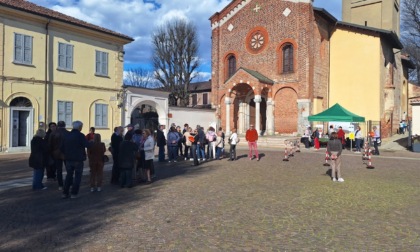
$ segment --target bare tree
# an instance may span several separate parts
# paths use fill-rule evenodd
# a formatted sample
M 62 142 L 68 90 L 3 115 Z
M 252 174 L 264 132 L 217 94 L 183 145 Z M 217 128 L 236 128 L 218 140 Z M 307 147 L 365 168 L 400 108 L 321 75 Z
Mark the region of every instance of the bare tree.
M 153 73 L 142 68 L 137 68 L 135 69 L 129 69 L 124 79 L 124 85 L 126 86 L 130 86 L 146 88 L 153 88 L 158 86 L 158 84 L 154 78 Z
M 166 23 L 162 26 L 158 27 L 152 36 L 153 52 L 153 62 L 155 70 L 155 77 L 162 85 L 165 91 L 171 92 L 170 99 L 172 105 L 176 105 L 180 101 L 180 106 L 188 106 L 189 95 L 188 88 L 191 82 L 197 75 L 197 69 L 199 65 L 198 56 L 198 41 L 196 27 L 190 23 L 182 19 L 177 19 Z
M 408 54 L 410 58 L 416 67 L 415 71 L 411 71 L 409 75 L 409 79 L 413 82 L 418 84 L 420 77 L 420 14 L 420 0 L 403 0 L 401 4 L 402 30 L 401 35 L 402 41 L 404 45 L 404 52 Z

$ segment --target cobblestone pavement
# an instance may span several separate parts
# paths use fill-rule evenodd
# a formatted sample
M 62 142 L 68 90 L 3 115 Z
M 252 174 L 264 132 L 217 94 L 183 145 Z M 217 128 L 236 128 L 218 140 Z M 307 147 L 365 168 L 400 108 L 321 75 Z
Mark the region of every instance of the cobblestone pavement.
M 247 159 L 245 150 L 238 150 L 239 160 L 232 162 L 224 160 L 206 162 L 194 168 L 189 160 L 173 163 L 156 163 L 158 180 L 150 185 L 141 184 L 130 189 L 105 184 L 102 192 L 90 193 L 87 176 L 83 177 L 80 195 L 77 199 L 62 199 L 55 183 L 47 182 L 48 190 L 34 192 L 27 186 L 0 191 L 0 251 L 420 251 L 420 154 L 405 152 L 383 152 L 372 160 L 376 169 L 367 169 L 360 156 L 346 151 L 343 156 L 342 173 L 345 183 L 332 182 L 326 174 L 328 167 L 323 166 L 326 151 L 303 151 L 290 158 L 290 162 L 283 162 L 283 151 L 266 149 L 260 151 L 262 157 L 259 162 Z M 109 171 L 105 180 L 109 181 Z

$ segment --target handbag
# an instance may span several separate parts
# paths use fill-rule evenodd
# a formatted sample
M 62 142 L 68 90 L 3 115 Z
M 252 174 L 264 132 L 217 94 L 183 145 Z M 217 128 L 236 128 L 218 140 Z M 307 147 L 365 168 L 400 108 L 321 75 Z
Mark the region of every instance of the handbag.
M 141 152 L 139 151 L 138 150 L 135 154 L 135 158 L 138 160 L 141 160 Z
M 103 156 L 103 161 L 105 162 L 109 162 L 109 157 L 106 155 Z

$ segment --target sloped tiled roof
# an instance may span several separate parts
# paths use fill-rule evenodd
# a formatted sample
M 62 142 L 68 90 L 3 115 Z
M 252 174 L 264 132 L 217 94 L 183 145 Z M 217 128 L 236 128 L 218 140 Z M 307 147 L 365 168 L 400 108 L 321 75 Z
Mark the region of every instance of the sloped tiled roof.
M 5 6 L 17 10 L 48 18 L 77 26 L 101 32 L 121 38 L 131 41 L 134 41 L 134 39 L 126 35 L 119 33 L 113 31 L 99 26 L 94 25 L 89 23 L 72 17 L 50 9 L 46 8 L 24 0 L 0 0 L 0 6 Z
M 389 42 L 393 48 L 400 49 L 404 48 L 403 47 L 403 46 L 397 35 L 392 31 L 366 26 L 350 23 L 339 21 L 336 24 L 337 26 L 353 28 L 363 31 L 367 31 L 374 32 L 378 34 Z
M 191 83 L 190 84 L 188 90 L 191 91 L 197 91 L 195 92 L 203 91 L 207 91 L 211 90 L 211 80 L 207 81 L 201 82 Z
M 241 69 L 245 71 L 251 75 L 259 80 L 260 82 L 270 84 L 274 84 L 274 81 L 265 76 L 257 71 L 248 69 L 246 68 L 241 67 L 238 69 Z
M 327 11 L 325 9 L 321 8 L 314 7 L 314 12 L 319 15 L 324 17 L 326 20 L 330 22 L 330 24 L 342 27 L 346 27 L 356 29 L 362 32 L 373 32 L 378 34 L 385 39 L 394 47 L 392 48 L 401 49 L 403 48 L 403 46 L 397 35 L 392 31 L 366 26 L 351 23 L 340 21 L 339 21 L 332 15 Z

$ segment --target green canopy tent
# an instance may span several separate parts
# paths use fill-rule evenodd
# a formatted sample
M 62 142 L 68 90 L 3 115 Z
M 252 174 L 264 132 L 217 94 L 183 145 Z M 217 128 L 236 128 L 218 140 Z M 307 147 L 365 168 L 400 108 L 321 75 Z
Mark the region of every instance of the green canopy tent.
M 309 121 L 324 122 L 365 122 L 365 118 L 357 115 L 347 110 L 337 103 L 335 105 L 324 111 L 318 114 L 307 117 Z M 350 150 L 352 150 L 352 145 L 353 147 L 352 141 L 354 140 L 351 140 Z
M 365 122 L 365 118 L 357 115 L 347 110 L 337 103 L 335 105 L 324 111 L 318 114 L 307 117 L 309 121 L 326 122 Z

